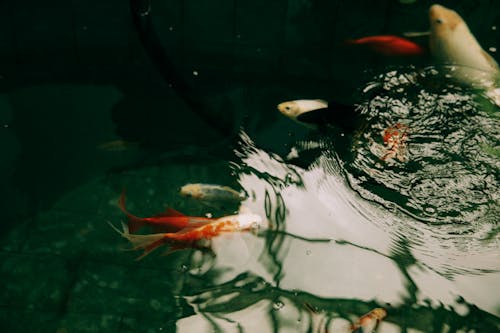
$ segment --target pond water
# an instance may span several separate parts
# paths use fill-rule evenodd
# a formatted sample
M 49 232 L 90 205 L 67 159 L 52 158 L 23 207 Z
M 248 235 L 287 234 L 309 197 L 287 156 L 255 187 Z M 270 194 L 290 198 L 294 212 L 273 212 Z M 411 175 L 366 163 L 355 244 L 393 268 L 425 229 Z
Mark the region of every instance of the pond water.
M 388 315 L 378 332 L 422 331 L 495 331 L 498 327 L 500 294 L 492 289 L 500 282 L 499 238 L 497 222 L 498 212 L 498 156 L 488 148 L 499 145 L 498 119 L 489 101 L 443 80 L 436 69 L 430 68 L 420 72 L 410 69 L 394 70 L 375 78 L 363 93 L 367 96 L 358 110 L 366 115 L 366 123 L 352 138 L 352 147 L 342 157 L 335 146 L 346 143 L 346 133 L 334 128 L 308 139 L 291 142 L 290 146 L 293 156 L 281 156 L 269 150 L 259 148 L 243 130 L 232 167 L 241 187 L 252 196 L 244 204 L 268 218 L 272 228 L 257 235 L 226 235 L 215 241 L 216 258 L 207 272 L 198 260 L 193 262 L 192 275 L 201 278 L 208 275 L 214 280 L 198 292 L 184 296 L 198 314 L 178 321 L 178 328 L 183 332 L 210 330 L 232 331 L 260 329 L 264 331 L 349 331 L 343 325 L 361 309 L 365 312 L 376 306 L 387 308 Z M 382 130 L 397 122 L 407 124 L 409 131 L 406 161 L 381 161 L 383 147 Z M 383 88 L 372 94 L 374 87 Z M 303 154 L 308 161 L 299 161 Z M 305 304 L 314 306 L 315 313 Z
M 355 2 L 289 1 L 247 7 L 236 0 L 229 9 L 212 11 L 218 24 L 192 25 L 214 5 L 166 1 L 132 1 L 135 22 L 161 34 L 135 36 L 128 51 L 134 55 L 114 70 L 99 72 L 112 61 L 94 44 L 106 64 L 82 66 L 82 82 L 65 81 L 26 70 L 27 83 L 15 75 L 0 77 L 0 141 L 5 162 L 1 166 L 6 219 L 0 240 L 1 274 L 5 292 L 0 297 L 0 327 L 7 332 L 352 332 L 351 325 L 376 307 L 387 311 L 376 332 L 500 332 L 500 190 L 500 119 L 497 107 L 482 90 L 457 84 L 450 77 L 451 68 L 409 63 L 342 48 L 336 42 L 377 30 L 386 23 L 406 30 L 405 20 L 427 27 L 427 4 L 420 1 L 386 2 L 384 8 L 367 1 L 361 12 Z M 111 228 L 127 220 L 116 204 L 123 189 L 127 192 L 127 209 L 139 216 L 151 216 L 171 207 L 189 215 L 218 217 L 236 213 L 239 205 L 207 205 L 179 195 L 179 188 L 188 183 L 224 184 L 247 194 L 241 205 L 262 217 L 264 225 L 248 232 L 224 233 L 211 240 L 209 249 L 185 249 L 162 255 L 160 249 L 137 261 L 140 251 L 130 251 L 130 244 Z M 342 97 L 342 102 L 357 102 L 352 118 L 361 119 L 353 129 L 334 122 L 312 129 L 287 119 L 276 110 L 277 103 L 305 96 L 309 98 Z M 100 37 L 90 24 L 99 13 L 84 12 L 88 20 L 75 34 L 78 43 Z M 479 22 L 490 5 L 480 1 L 463 3 L 461 9 Z M 120 14 L 124 26 L 130 23 L 130 8 L 122 4 L 123 14 L 114 8 L 103 8 L 103 26 L 109 27 L 109 17 Z M 477 31 L 496 37 L 490 18 Z M 256 26 L 247 10 L 263 15 L 262 26 Z M 168 80 L 178 68 L 184 86 Z M 163 44 L 169 52 L 151 56 Z M 338 12 L 336 24 L 326 13 Z M 227 29 L 225 18 L 229 16 L 232 30 Z M 386 9 L 386 16 L 372 14 Z M 279 16 L 281 24 L 271 24 Z M 335 27 L 334 44 L 330 35 Z

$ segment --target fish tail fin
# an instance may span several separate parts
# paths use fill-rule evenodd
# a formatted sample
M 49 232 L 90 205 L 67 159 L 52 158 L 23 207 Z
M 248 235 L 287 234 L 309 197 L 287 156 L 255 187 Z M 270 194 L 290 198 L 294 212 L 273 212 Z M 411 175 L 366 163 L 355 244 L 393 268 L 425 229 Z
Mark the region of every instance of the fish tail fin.
M 145 251 L 135 260 L 139 260 L 141 259 L 160 246 L 164 243 L 165 239 L 168 234 L 159 233 L 157 234 L 141 235 L 131 234 L 128 229 L 126 225 L 122 224 L 122 230 L 120 230 L 112 224 L 108 222 L 112 228 L 116 231 L 123 237 L 127 239 L 132 245 L 131 250 L 137 250 L 141 249 Z
M 127 211 L 125 203 L 126 197 L 126 193 L 125 188 L 122 192 L 118 201 L 118 205 L 121 211 L 127 216 L 128 220 L 128 232 L 133 233 L 145 226 L 145 221 L 141 218 L 134 215 Z

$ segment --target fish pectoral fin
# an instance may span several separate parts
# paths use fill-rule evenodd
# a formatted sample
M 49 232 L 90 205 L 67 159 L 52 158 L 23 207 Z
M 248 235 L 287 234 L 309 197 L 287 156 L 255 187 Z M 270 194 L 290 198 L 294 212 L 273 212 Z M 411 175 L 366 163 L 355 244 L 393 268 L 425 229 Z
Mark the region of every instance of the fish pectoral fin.
M 415 37 L 430 36 L 431 32 L 429 31 L 408 31 L 410 32 L 405 32 L 404 31 L 403 36 L 411 38 L 411 37 Z

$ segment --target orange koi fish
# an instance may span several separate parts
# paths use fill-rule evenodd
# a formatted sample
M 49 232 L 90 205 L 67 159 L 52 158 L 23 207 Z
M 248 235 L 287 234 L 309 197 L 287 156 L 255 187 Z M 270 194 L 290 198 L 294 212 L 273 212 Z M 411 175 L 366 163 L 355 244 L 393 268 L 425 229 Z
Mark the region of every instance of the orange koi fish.
M 214 219 L 212 222 L 202 226 L 196 227 L 191 226 L 181 229 L 176 232 L 158 233 L 145 235 L 131 234 L 124 224 L 122 232 L 113 226 L 112 227 L 132 244 L 132 250 L 137 250 L 141 249 L 145 252 L 137 259 L 139 260 L 157 248 L 164 244 L 171 244 L 175 245 L 173 249 L 179 249 L 191 247 L 196 247 L 197 242 L 204 240 L 210 240 L 222 233 L 233 232 L 248 231 L 259 227 L 263 225 L 261 217 L 250 212 L 241 212 L 240 214 L 227 216 Z
M 386 129 L 382 132 L 383 140 L 385 145 L 387 149 L 385 154 L 381 158 L 381 160 L 387 160 L 395 158 L 404 163 L 407 159 L 407 155 L 406 142 L 408 138 L 408 126 L 404 124 L 398 123 L 393 126 Z
M 139 217 L 132 214 L 126 210 L 125 203 L 125 192 L 122 192 L 118 202 L 118 206 L 127 217 L 128 219 L 128 232 L 133 233 L 145 226 L 150 226 L 157 232 L 168 232 L 177 231 L 189 227 L 199 227 L 210 223 L 215 220 L 214 218 L 187 216 L 171 208 L 167 208 L 165 212 L 149 217 Z
M 421 55 L 425 53 L 424 48 L 417 44 L 411 41 L 404 38 L 392 35 L 380 35 L 376 36 L 370 36 L 352 40 L 347 41 L 348 44 L 359 45 L 364 45 L 370 48 L 377 53 L 387 56 L 410 56 Z
M 373 332 L 381 320 L 387 316 L 387 311 L 382 308 L 376 308 L 360 317 L 358 321 L 351 326 L 351 332 L 369 333 Z

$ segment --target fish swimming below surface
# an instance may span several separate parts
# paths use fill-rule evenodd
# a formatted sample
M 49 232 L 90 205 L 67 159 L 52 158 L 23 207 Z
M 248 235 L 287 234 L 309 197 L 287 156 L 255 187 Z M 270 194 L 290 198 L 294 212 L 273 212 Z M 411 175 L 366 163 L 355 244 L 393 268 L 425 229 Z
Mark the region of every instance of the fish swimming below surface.
M 349 325 L 341 324 L 336 326 L 332 333 L 373 333 L 379 324 L 387 315 L 387 311 L 382 308 L 376 308 L 363 315 L 355 322 Z M 308 310 L 312 317 L 311 320 L 312 332 L 317 333 L 329 333 L 331 328 L 328 324 L 332 318 L 328 318 L 328 314 L 323 312 L 319 311 L 308 303 L 304 303 L 304 307 Z
M 128 230 L 130 233 L 134 233 L 143 227 L 148 226 L 152 227 L 155 232 L 177 231 L 186 228 L 200 227 L 214 221 L 213 218 L 204 217 L 188 216 L 171 208 L 167 208 L 166 211 L 150 217 L 139 217 L 132 214 L 126 209 L 125 202 L 125 192 L 122 192 L 118 202 L 119 209 L 128 217 Z
M 246 195 L 231 188 L 227 186 L 224 186 L 212 184 L 194 183 L 190 183 L 192 184 L 187 184 L 181 187 L 180 192 L 181 196 L 190 197 L 197 200 L 211 202 L 238 202 L 242 201 L 246 199 Z
M 299 99 L 295 100 L 283 102 L 277 105 L 277 108 L 282 114 L 295 121 L 300 122 L 299 117 L 307 112 L 319 110 L 328 108 L 328 104 L 325 100 L 319 99 Z
M 366 314 L 360 317 L 358 321 L 351 326 L 351 332 L 370 333 L 374 331 L 382 319 L 383 320 L 387 315 L 387 311 L 382 308 L 375 308 Z
M 98 149 L 103 151 L 112 152 L 122 152 L 130 150 L 138 149 L 141 145 L 137 142 L 133 142 L 122 140 L 113 140 L 101 144 L 97 146 Z
M 361 116 L 357 111 L 357 107 L 354 105 L 347 105 L 331 101 L 329 102 L 322 99 L 300 99 L 283 102 L 277 105 L 277 109 L 285 116 L 300 124 L 313 129 L 326 125 L 335 125 L 345 130 L 350 131 L 357 129 L 361 120 Z
M 132 250 L 143 250 L 143 254 L 136 259 L 139 260 L 157 248 L 165 244 L 171 244 L 170 252 L 177 249 L 192 248 L 198 248 L 201 241 L 209 241 L 213 238 L 224 233 L 239 232 L 255 230 L 265 225 L 261 217 L 243 208 L 239 214 L 212 219 L 210 223 L 197 227 L 189 226 L 181 229 L 175 232 L 159 233 L 142 235 L 138 234 L 131 234 L 126 226 L 123 224 L 122 232 L 112 225 L 110 225 L 133 245 Z
M 380 159 L 384 161 L 396 158 L 401 162 L 406 162 L 408 158 L 407 153 L 407 144 L 406 144 L 408 137 L 408 126 L 401 123 L 394 124 L 395 125 L 385 129 L 382 133 L 383 140 L 386 147 L 386 152 Z
M 377 53 L 386 56 L 416 56 L 425 54 L 426 50 L 418 44 L 405 38 L 393 35 L 377 35 L 375 36 L 369 36 L 351 40 L 347 40 L 346 43 L 353 45 L 365 46 Z

